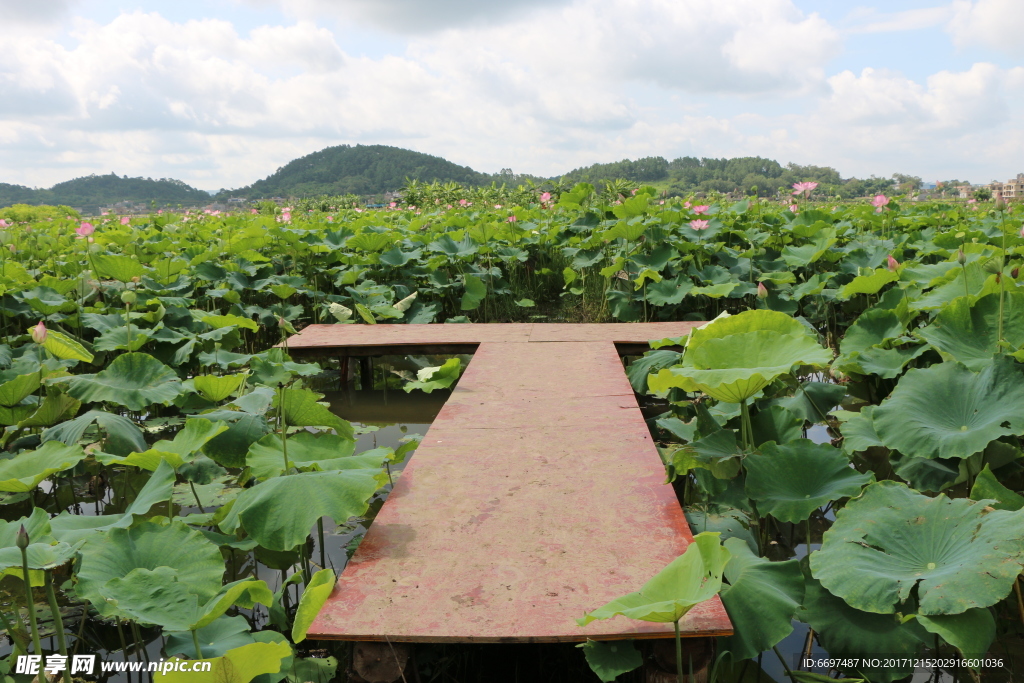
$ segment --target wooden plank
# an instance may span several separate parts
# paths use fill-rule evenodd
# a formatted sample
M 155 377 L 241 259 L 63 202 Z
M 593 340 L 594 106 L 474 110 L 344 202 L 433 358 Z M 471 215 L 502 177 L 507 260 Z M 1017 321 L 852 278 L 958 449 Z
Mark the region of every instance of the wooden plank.
M 553 642 L 604 639 L 672 637 L 672 626 L 617 618 L 578 628 L 574 619 L 616 597 L 635 590 L 686 549 L 692 537 L 672 488 L 664 483 L 664 469 L 627 382 L 612 339 L 577 342 L 531 342 L 482 342 L 473 360 L 396 485 L 309 631 L 310 638 L 423 642 Z M 691 610 L 680 626 L 689 637 L 731 634 L 731 625 L 718 598 Z

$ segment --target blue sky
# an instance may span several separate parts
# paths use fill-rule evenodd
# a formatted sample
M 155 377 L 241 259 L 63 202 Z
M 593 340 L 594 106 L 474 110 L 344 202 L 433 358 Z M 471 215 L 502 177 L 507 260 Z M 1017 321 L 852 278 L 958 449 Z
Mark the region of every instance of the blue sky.
M 591 163 L 646 156 L 766 156 L 780 161 L 835 166 L 845 177 L 912 173 L 929 181 L 957 178 L 980 183 L 1024 173 L 1024 116 L 1024 4 L 1018 0 L 915 0 L 854 4 L 832 0 L 436 0 L 190 0 L 136 3 L 126 0 L 0 0 L 0 24 L 8 29 L 0 61 L 0 181 L 42 187 L 91 172 L 178 178 L 207 190 L 246 185 L 303 154 L 336 144 L 390 144 L 436 155 L 491 173 L 506 167 L 522 172 L 552 176 Z

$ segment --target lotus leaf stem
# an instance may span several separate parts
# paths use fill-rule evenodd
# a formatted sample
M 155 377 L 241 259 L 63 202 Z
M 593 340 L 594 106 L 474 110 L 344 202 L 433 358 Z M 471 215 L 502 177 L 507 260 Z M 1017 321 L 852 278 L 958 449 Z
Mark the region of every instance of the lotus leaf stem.
M 32 591 L 30 574 L 26 548 L 21 548 L 23 579 L 25 590 L 27 611 L 29 616 L 34 653 L 38 655 L 42 655 L 42 648 L 38 628 L 37 616 Z
M 784 657 L 778 649 L 777 645 L 771 647 L 779 659 L 784 669 L 787 676 L 796 683 L 796 679 L 792 671 L 786 662 Z
M 197 659 L 203 659 L 200 644 L 197 633 L 197 629 L 193 629 L 191 632 L 192 637 Z
M 47 598 L 52 616 L 56 635 L 59 653 L 66 659 L 68 655 L 63 622 L 57 601 L 53 585 L 52 570 L 48 569 L 45 572 L 45 586 Z M 62 675 L 64 683 L 72 683 L 70 673 L 67 667 L 63 668 Z
M 682 658 L 681 637 L 680 632 L 679 621 L 678 619 L 673 622 L 675 639 L 676 664 L 678 683 L 683 683 L 684 679 L 683 675 Z

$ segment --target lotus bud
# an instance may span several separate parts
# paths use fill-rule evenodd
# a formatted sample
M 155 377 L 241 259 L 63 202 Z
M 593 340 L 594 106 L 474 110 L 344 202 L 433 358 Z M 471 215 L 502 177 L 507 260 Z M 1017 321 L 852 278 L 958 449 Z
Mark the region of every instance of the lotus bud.
M 1006 204 L 1001 195 L 998 195 L 996 198 L 994 208 L 999 211 L 1006 209 Z
M 900 264 L 892 255 L 888 255 L 887 264 L 888 270 L 895 272 L 898 268 Z
M 961 266 L 965 264 L 966 260 L 966 255 L 962 248 L 958 249 L 957 256 L 956 260 Z
M 31 338 L 36 344 L 43 345 L 47 337 L 47 329 L 41 320 L 31 331 Z
M 1015 281 L 1018 277 L 1020 268 L 1019 267 L 1015 267 L 1011 272 L 1011 276 Z
M 137 300 L 137 294 L 133 291 L 128 290 L 121 293 L 121 300 L 123 304 L 131 305 L 135 304 Z
M 18 530 L 16 537 L 16 544 L 19 549 L 24 550 L 30 545 L 30 537 L 23 523 Z
M 135 284 L 137 284 L 141 282 L 141 277 L 137 276 L 135 276 L 131 278 L 131 282 Z
M 762 300 L 768 298 L 768 291 L 763 283 L 759 282 L 757 288 L 757 298 Z

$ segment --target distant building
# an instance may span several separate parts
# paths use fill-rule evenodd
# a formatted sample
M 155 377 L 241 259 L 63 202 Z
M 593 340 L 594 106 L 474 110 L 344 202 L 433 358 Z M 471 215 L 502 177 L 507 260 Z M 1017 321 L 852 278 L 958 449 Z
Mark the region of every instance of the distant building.
M 969 199 L 973 197 L 973 193 L 974 189 L 971 185 L 961 185 L 955 188 L 959 194 L 959 198 L 964 199 Z
M 1018 199 L 1024 199 L 1024 173 L 1018 173 L 1016 178 L 1008 180 L 1004 183 L 996 181 L 988 185 L 994 199 L 1001 198 L 1005 200 Z

